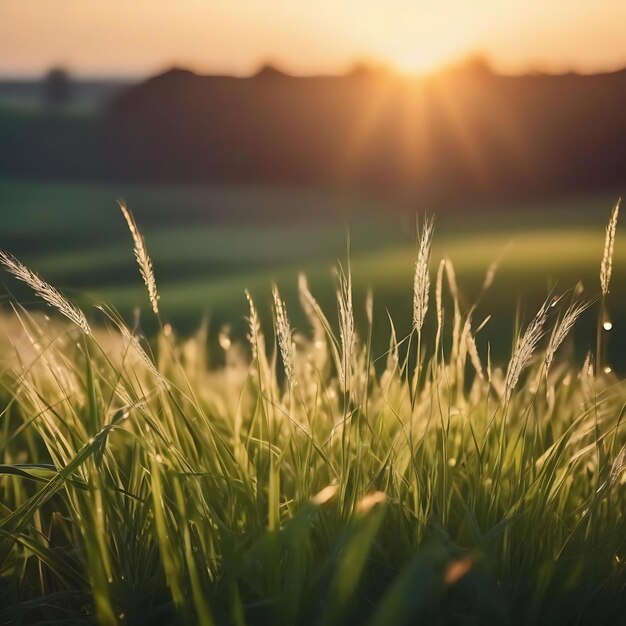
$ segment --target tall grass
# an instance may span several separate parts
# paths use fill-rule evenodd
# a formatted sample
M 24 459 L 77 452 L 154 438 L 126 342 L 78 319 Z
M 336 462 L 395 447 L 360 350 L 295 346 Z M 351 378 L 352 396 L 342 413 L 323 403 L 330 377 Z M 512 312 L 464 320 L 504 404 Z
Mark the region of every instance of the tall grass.
M 414 325 L 404 333 L 389 321 L 389 350 L 383 355 L 372 354 L 373 306 L 368 298 L 365 328 L 355 328 L 350 270 L 338 270 L 337 325 L 321 309 L 301 276 L 300 301 L 312 329 L 294 331 L 277 286 L 273 290 L 275 328 L 266 338 L 250 293 L 248 346 L 226 337 L 220 342 L 224 365 L 209 368 L 205 330 L 190 338 L 177 337 L 167 324 L 149 345 L 105 305 L 98 308 L 100 319 L 90 327 L 79 309 L 9 255 L 1 257 L 7 267 L 73 322 L 71 327 L 16 306 L 5 318 L 7 333 L 1 359 L 0 492 L 0 623 L 199 624 L 537 624 L 619 623 L 624 614 L 626 536 L 624 532 L 626 436 L 622 424 L 626 395 L 623 383 L 612 374 L 558 354 L 576 320 L 592 306 L 593 296 L 550 297 L 519 334 L 508 367 L 492 364 L 489 350 L 475 339 L 489 321 L 473 326 L 477 306 L 462 306 L 452 264 L 444 259 L 435 278 L 436 334 L 431 337 L 424 325 L 430 294 L 430 246 L 433 222 L 427 222 L 418 243 L 413 303 Z M 132 215 L 123 207 L 153 310 L 158 316 L 158 299 L 152 265 Z M 485 289 L 492 283 L 494 268 L 487 269 Z M 605 315 L 604 281 L 599 316 Z

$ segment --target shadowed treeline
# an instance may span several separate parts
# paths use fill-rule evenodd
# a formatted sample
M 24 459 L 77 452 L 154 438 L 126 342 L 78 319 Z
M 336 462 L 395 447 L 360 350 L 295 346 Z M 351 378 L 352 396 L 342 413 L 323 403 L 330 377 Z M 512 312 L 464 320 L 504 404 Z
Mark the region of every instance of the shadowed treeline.
M 18 119 L 0 128 L 6 149 L 0 157 L 0 172 L 28 176 L 180 183 L 193 182 L 271 183 L 390 190 L 430 202 L 533 197 L 619 188 L 625 181 L 626 71 L 597 75 L 533 75 L 514 77 L 496 75 L 485 65 L 475 61 L 424 79 L 403 77 L 387 71 L 362 69 L 343 76 L 290 77 L 268 66 L 253 77 L 201 76 L 182 70 L 172 70 L 122 92 L 99 119 Z
M 421 80 L 403 78 L 391 73 L 362 71 L 341 77 L 293 78 L 267 68 L 252 78 L 204 77 L 176 69 L 132 89 L 116 102 L 111 115 L 118 157 L 119 173 L 133 177 L 189 181 L 219 180 L 367 186 L 400 188 L 430 198 L 519 196 L 617 186 L 624 182 L 626 123 L 626 72 L 591 76 L 580 75 L 507 77 L 495 75 L 481 65 L 472 65 Z

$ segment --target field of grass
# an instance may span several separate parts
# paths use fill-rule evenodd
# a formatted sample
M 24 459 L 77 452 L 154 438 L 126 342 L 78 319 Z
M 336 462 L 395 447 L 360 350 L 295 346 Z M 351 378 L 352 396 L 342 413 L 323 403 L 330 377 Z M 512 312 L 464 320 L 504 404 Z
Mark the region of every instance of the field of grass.
M 605 295 L 597 301 L 598 288 L 574 292 L 557 284 L 553 295 L 527 316 L 503 343 L 514 347 L 501 363 L 475 339 L 484 333 L 478 311 L 456 286 L 452 263 L 437 264 L 448 245 L 460 279 L 475 276 L 469 288 L 477 297 L 484 270 L 504 240 L 494 223 L 476 243 L 458 226 L 432 252 L 427 228 L 422 230 L 419 245 L 385 244 L 374 236 L 352 259 L 353 276 L 340 270 L 335 304 L 321 306 L 301 280 L 297 294 L 303 321 L 296 332 L 290 324 L 297 311 L 273 288 L 272 323 L 262 323 L 252 298 L 247 309 L 247 340 L 238 341 L 221 332 L 218 365 L 211 368 L 205 329 L 181 339 L 157 313 L 193 300 L 201 288 L 217 299 L 229 293 L 222 279 L 198 277 L 162 289 L 137 235 L 135 249 L 148 289 L 136 295 L 159 330 L 150 345 L 104 305 L 97 322 L 11 257 L 2 257 L 3 266 L 57 309 L 49 318 L 18 307 L 2 319 L 6 332 L 0 358 L 0 624 L 206 625 L 481 624 L 619 624 L 625 615 L 626 434 L 623 427 L 626 387 L 607 365 L 604 336 L 588 338 L 595 353 L 584 360 L 563 347 L 580 314 L 603 320 L 619 298 L 607 292 L 609 278 L 616 279 L 623 259 L 585 229 L 549 233 L 532 228 L 517 233 L 515 270 L 507 269 L 499 298 L 514 298 L 521 287 L 542 291 L 549 285 L 544 264 L 558 256 L 568 258 L 567 279 L 586 259 L 597 282 L 602 257 Z M 408 320 L 376 327 L 376 310 L 361 303 L 365 314 L 355 321 L 356 285 L 375 284 L 378 297 L 397 291 L 403 277 Z M 235 279 L 261 289 L 271 274 L 287 279 L 293 259 L 274 260 L 282 239 L 276 229 L 263 247 L 273 271 L 248 268 Z M 213 232 L 215 248 L 205 245 L 196 253 L 224 258 L 237 252 L 206 226 L 202 234 Z M 147 245 L 165 256 L 168 239 L 159 246 L 156 228 Z M 218 225 L 218 231 L 257 242 L 251 230 L 228 231 Z M 307 238 L 289 240 L 283 233 L 286 251 L 306 246 Z M 323 255 L 316 246 L 308 262 L 315 269 Z M 201 235 L 192 229 L 182 232 L 188 242 Z M 189 252 L 179 239 L 177 259 Z M 380 354 L 375 339 L 388 347 Z
M 270 283 L 276 281 L 294 314 L 292 322 L 298 328 L 306 322 L 298 310 L 297 274 L 304 270 L 319 301 L 326 307 L 334 303 L 332 270 L 338 258 L 345 259 L 347 234 L 349 229 L 356 317 L 363 322 L 365 293 L 370 286 L 374 293 L 374 321 L 376 348 L 383 351 L 388 331 L 387 309 L 399 324 L 409 324 L 411 314 L 410 289 L 414 250 L 415 212 L 418 208 L 373 198 L 311 190 L 225 187 L 221 188 L 108 186 L 0 181 L 0 205 L 7 208 L 0 234 L 0 247 L 18 255 L 45 278 L 86 304 L 100 298 L 116 307 L 130 320 L 137 305 L 146 310 L 145 295 L 137 278 L 128 236 L 115 199 L 123 197 L 135 213 L 148 240 L 163 298 L 164 318 L 181 331 L 194 332 L 203 316 L 209 315 L 213 340 L 224 323 L 240 338 L 245 332 L 245 288 L 249 289 L 258 302 L 261 319 L 270 322 Z M 448 256 L 454 262 L 461 287 L 461 300 L 467 305 L 476 295 L 491 262 L 501 259 L 495 281 L 477 313 L 493 316 L 480 341 L 491 340 L 498 356 L 506 359 L 518 309 L 526 315 L 536 308 L 555 284 L 562 290 L 572 288 L 580 279 L 591 293 L 598 290 L 597 266 L 602 253 L 604 225 L 616 195 L 607 195 L 496 207 L 466 207 L 453 213 L 438 214 L 434 257 Z M 626 301 L 614 297 L 609 310 L 614 323 L 610 354 L 618 366 L 626 365 Z M 618 235 L 614 289 L 619 292 L 626 288 L 626 236 Z M 577 335 L 579 353 L 583 354 L 594 346 L 586 338 L 594 336 L 594 318 L 585 315 Z M 142 320 L 149 334 L 157 328 L 147 315 Z M 14 285 L 11 289 L 22 300 L 28 294 Z

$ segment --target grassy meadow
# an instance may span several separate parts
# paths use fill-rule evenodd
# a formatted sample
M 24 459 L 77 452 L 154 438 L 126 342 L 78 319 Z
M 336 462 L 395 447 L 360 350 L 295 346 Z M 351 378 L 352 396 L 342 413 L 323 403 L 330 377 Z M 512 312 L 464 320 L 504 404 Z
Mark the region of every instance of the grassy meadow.
M 307 322 L 298 309 L 297 276 L 304 271 L 321 304 L 326 307 L 334 305 L 333 269 L 338 258 L 345 260 L 349 232 L 356 319 L 365 321 L 364 302 L 369 287 L 374 292 L 374 343 L 379 352 L 386 348 L 389 327 L 386 310 L 400 325 L 410 324 L 411 300 L 407 289 L 412 279 L 416 206 L 367 196 L 269 187 L 224 187 L 208 188 L 36 183 L 0 180 L 0 205 L 6 207 L 0 239 L 0 247 L 17 255 L 48 280 L 85 304 L 103 299 L 131 320 L 137 307 L 145 308 L 145 296 L 137 279 L 128 234 L 120 221 L 116 198 L 125 198 L 149 240 L 163 298 L 163 317 L 183 333 L 194 332 L 205 315 L 209 317 L 213 344 L 222 325 L 228 325 L 235 336 L 245 336 L 245 288 L 257 299 L 260 317 L 270 323 L 270 284 L 275 280 L 292 311 L 296 329 Z M 598 289 L 597 264 L 602 253 L 604 225 L 617 194 L 594 196 L 504 206 L 460 207 L 458 211 L 437 213 L 437 238 L 434 243 L 434 258 L 450 257 L 456 267 L 463 305 L 469 306 L 478 293 L 489 265 L 498 262 L 497 275 L 478 312 L 493 316 L 483 335 L 501 359 L 508 357 L 516 320 L 536 309 L 551 288 L 569 289 L 581 280 L 590 293 Z M 626 337 L 621 331 L 619 321 L 626 318 L 626 302 L 614 297 L 608 310 L 615 324 L 610 349 L 616 366 L 625 365 Z M 595 321 L 590 313 L 583 318 L 578 335 L 579 355 L 593 348 Z M 614 284 L 618 291 L 626 286 L 626 245 L 617 243 Z M 149 335 L 157 329 L 154 321 L 144 314 L 141 321 Z M 23 302 L 28 292 L 13 284 L 9 289 Z
M 314 192 L 299 199 L 312 207 L 303 217 L 287 213 L 298 194 L 284 190 L 111 189 L 7 182 L 0 184 L 0 203 L 9 207 L 0 246 L 16 256 L 2 255 L 7 291 L 0 368 L 0 624 L 207 625 L 624 624 L 626 579 L 624 383 L 617 374 L 626 246 L 615 221 L 605 230 L 615 198 L 576 199 L 545 207 L 509 207 L 506 212 L 438 214 L 433 231 L 423 219 L 416 237 L 415 216 L 382 219 L 373 206 L 358 210 L 348 200 Z M 145 243 L 129 213 L 127 224 L 113 198 L 124 195 L 145 237 Z M 229 206 L 257 207 L 258 213 L 229 211 Z M 350 261 L 346 261 L 346 223 L 350 233 Z M 324 200 L 329 208 L 322 215 L 313 208 Z M 331 218 L 340 203 L 344 221 Z M 500 259 L 495 276 L 487 268 Z

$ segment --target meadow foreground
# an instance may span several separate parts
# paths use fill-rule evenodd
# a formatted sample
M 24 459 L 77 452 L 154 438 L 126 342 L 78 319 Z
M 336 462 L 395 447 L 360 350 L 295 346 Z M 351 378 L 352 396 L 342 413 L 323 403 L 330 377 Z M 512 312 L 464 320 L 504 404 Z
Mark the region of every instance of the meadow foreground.
M 248 293 L 248 340 L 245 345 L 221 331 L 218 353 L 208 353 L 206 327 L 190 338 L 179 337 L 161 318 L 157 284 L 146 245 L 130 211 L 121 207 L 133 238 L 137 260 L 160 331 L 149 343 L 104 303 L 90 317 L 8 253 L 0 256 L 4 267 L 56 310 L 53 320 L 17 306 L 5 313 L 0 385 L 0 624 L 345 624 L 613 624 L 625 622 L 626 546 L 623 518 L 626 507 L 626 435 L 623 424 L 626 388 L 606 359 L 605 331 L 618 209 L 616 204 L 608 226 L 597 294 L 576 288 L 549 295 L 536 314 L 519 325 L 508 364 L 492 363 L 489 349 L 475 339 L 490 323 L 460 298 L 452 263 L 431 263 L 432 221 L 420 229 L 414 278 L 412 328 L 396 328 L 389 318 L 388 351 L 373 352 L 373 301 L 353 303 L 350 265 L 337 271 L 337 313 L 323 311 L 301 275 L 298 294 L 309 327 L 295 332 L 277 286 L 272 289 L 274 328 L 262 329 L 256 304 Z M 595 352 L 580 362 L 563 349 L 579 316 L 593 312 L 599 317 Z M 366 325 L 356 328 L 354 306 L 365 307 Z M 495 268 L 487 269 L 481 294 L 489 289 Z

